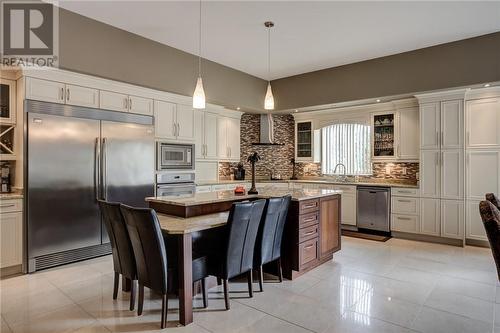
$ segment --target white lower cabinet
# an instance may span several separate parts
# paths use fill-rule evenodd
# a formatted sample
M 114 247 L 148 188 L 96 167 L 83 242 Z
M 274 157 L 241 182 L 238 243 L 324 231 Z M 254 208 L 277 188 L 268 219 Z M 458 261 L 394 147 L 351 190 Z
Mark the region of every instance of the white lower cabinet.
M 23 239 L 22 234 L 23 223 L 22 212 L 22 199 L 15 199 L 11 200 L 0 200 L 0 268 L 3 268 L 22 264 Z
M 420 228 L 419 227 L 419 215 L 409 215 L 395 214 L 391 214 L 391 230 L 396 231 L 412 233 L 419 233 Z
M 464 204 L 462 200 L 441 200 L 441 237 L 463 239 L 464 233 Z
M 488 241 L 487 237 L 479 210 L 479 204 L 481 200 L 466 200 L 466 239 L 471 239 L 475 240 Z
M 440 236 L 440 199 L 421 198 L 420 207 L 420 233 L 429 235 Z

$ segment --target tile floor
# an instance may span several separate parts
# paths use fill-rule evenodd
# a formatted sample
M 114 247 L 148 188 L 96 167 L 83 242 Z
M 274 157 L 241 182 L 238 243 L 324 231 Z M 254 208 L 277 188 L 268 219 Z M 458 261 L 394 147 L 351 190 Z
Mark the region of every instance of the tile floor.
M 246 332 L 298 332 L 348 333 L 353 332 L 447 332 L 500 333 L 500 288 L 489 249 L 469 247 L 463 248 L 393 239 L 385 243 L 343 237 L 343 248 L 331 261 L 292 282 L 266 283 L 264 293 L 256 292 L 253 298 L 247 298 L 246 283 L 230 283 L 232 310 L 225 311 L 220 288 L 216 287 L 209 291 L 209 309 L 195 309 L 194 323 L 186 327 L 178 327 L 177 300 L 171 300 L 167 332 L 203 333 Z M 108 256 L 33 274 L 6 279 L 0 281 L 1 315 L 1 332 L 31 332 L 42 333 L 75 332 L 82 333 L 133 332 L 159 332 L 161 300 L 154 295 L 147 294 L 144 314 L 140 317 L 128 310 L 128 293 L 121 293 L 116 301 L 112 300 L 112 258 Z M 195 307 L 201 306 L 200 299 L 195 299 Z

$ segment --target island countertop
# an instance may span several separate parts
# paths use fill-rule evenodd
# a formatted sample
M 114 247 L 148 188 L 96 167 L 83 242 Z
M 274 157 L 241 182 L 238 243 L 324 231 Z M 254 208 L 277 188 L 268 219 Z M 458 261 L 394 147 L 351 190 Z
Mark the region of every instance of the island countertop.
M 146 198 L 146 202 L 169 204 L 167 205 L 184 206 L 194 206 L 217 203 L 239 201 L 250 199 L 261 199 L 284 196 L 290 194 L 292 197 L 292 201 L 298 201 L 307 200 L 334 195 L 341 194 L 342 190 L 316 189 L 297 189 L 293 190 L 283 189 L 263 189 L 257 194 L 251 194 L 237 195 L 232 191 L 228 190 L 224 191 L 209 192 L 203 193 L 196 193 L 192 195 L 178 196 L 172 196 L 150 197 Z

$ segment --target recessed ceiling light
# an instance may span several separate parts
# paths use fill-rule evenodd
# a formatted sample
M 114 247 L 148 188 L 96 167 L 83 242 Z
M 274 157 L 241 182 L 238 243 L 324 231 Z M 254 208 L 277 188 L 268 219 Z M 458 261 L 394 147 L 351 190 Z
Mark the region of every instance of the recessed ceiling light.
M 379 99 L 376 100 L 377 104 L 378 103 L 382 101 Z
M 490 87 L 490 84 L 485 84 L 484 87 Z
M 241 108 L 239 107 L 235 108 L 239 111 Z

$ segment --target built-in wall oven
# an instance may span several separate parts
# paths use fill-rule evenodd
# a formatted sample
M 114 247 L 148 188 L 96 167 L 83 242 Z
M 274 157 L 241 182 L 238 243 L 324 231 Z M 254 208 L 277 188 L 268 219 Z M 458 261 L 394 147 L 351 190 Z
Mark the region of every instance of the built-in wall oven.
M 187 196 L 196 194 L 195 176 L 195 172 L 177 171 L 169 172 L 171 171 L 167 172 L 158 173 L 157 177 L 156 196 Z
M 180 144 L 164 142 L 157 142 L 157 152 L 156 156 L 157 162 L 157 171 L 166 170 L 194 170 L 195 166 L 195 146 L 192 144 Z

